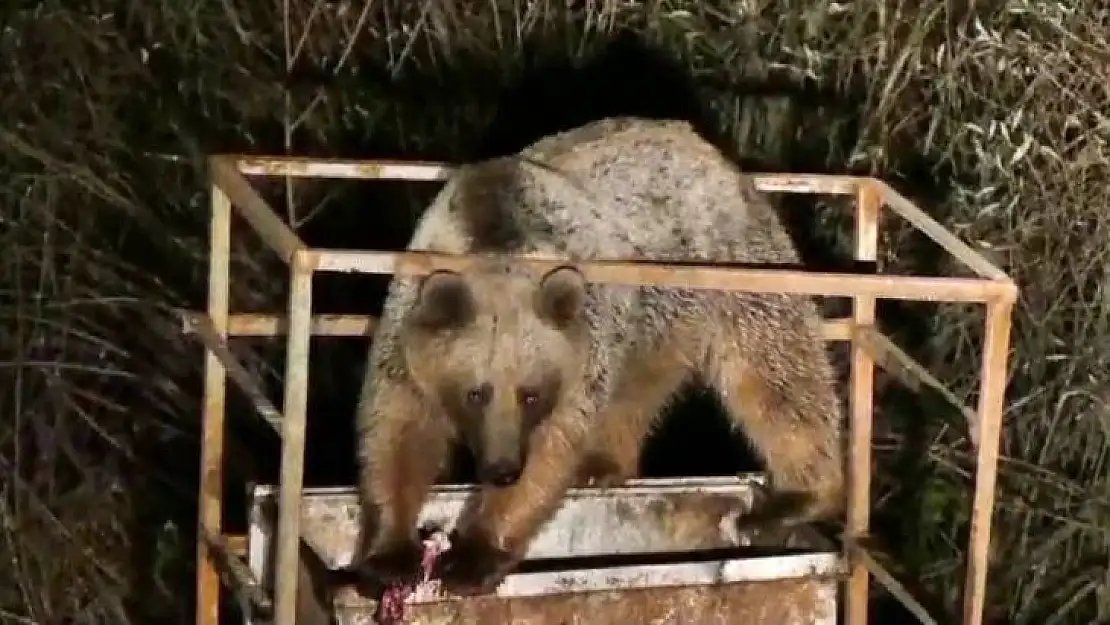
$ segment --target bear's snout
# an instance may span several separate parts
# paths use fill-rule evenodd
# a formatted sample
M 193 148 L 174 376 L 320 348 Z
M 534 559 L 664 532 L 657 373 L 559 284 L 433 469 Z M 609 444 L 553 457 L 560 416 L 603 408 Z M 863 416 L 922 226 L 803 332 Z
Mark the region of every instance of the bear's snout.
M 498 487 L 507 487 L 516 483 L 519 479 L 523 470 L 519 463 L 508 460 L 500 460 L 495 462 L 488 464 L 483 468 L 481 475 L 483 481 L 491 485 Z

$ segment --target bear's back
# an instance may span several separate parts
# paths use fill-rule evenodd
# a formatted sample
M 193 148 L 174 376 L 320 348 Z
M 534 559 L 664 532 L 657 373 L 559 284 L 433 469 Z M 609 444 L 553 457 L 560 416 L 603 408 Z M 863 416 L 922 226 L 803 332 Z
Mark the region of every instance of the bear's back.
M 577 260 L 593 258 L 767 262 L 793 262 L 793 247 L 783 235 L 773 210 L 729 160 L 684 122 L 613 117 L 541 139 L 516 156 L 466 166 L 451 179 L 424 214 L 409 248 L 455 253 L 485 251 L 566 255 Z
M 542 139 L 522 152 L 523 157 L 545 165 L 577 185 L 590 199 L 549 208 L 547 220 L 574 247 L 573 239 L 581 239 L 585 257 L 676 259 L 714 261 L 791 262 L 795 259 L 789 241 L 776 236 L 782 229 L 770 205 L 741 174 L 737 166 L 703 138 L 687 122 L 614 117 Z

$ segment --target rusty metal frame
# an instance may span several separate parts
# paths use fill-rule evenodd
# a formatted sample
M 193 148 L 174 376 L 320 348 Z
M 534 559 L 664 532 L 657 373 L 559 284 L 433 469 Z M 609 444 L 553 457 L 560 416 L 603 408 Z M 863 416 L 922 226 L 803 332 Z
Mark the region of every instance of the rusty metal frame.
M 274 607 L 276 625 L 294 625 L 305 435 L 309 336 L 367 336 L 375 323 L 370 316 L 311 315 L 311 280 L 316 271 L 422 275 L 437 269 L 463 269 L 472 261 L 468 256 L 415 252 L 389 252 L 309 248 L 254 189 L 245 176 L 280 176 L 377 180 L 444 181 L 453 167 L 436 163 L 216 155 L 209 158 L 212 209 L 208 315 L 194 313 L 185 324 L 206 346 L 199 517 L 202 534 L 220 535 L 226 379 L 251 387 L 225 344 L 228 336 L 286 336 L 287 354 L 284 403 L 280 425 L 282 444 Z M 848 340 L 852 343 L 847 527 L 844 556 L 848 562 L 847 611 L 849 625 L 865 625 L 869 576 L 873 576 L 921 617 L 928 615 L 860 545 L 869 533 L 871 430 L 875 365 L 885 366 L 889 355 L 900 353 L 875 325 L 875 301 L 882 298 L 920 301 L 981 303 L 987 305 L 979 401 L 971 431 L 978 450 L 961 624 L 981 625 L 984 609 L 990 536 L 1013 307 L 1018 289 L 1011 278 L 882 181 L 865 177 L 789 174 L 750 174 L 763 192 L 846 195 L 856 196 L 855 253 L 858 260 L 873 261 L 877 258 L 879 216 L 884 207 L 901 216 L 976 274 L 973 278 L 848 274 L 607 260 L 579 264 L 588 280 L 595 282 L 851 297 L 855 303 L 851 318 L 826 320 L 822 333 L 827 340 Z M 229 314 L 230 223 L 233 208 L 288 265 L 292 287 L 286 316 Z M 218 625 L 219 578 L 206 542 L 197 541 L 197 625 Z M 936 389 L 944 386 L 908 356 L 900 354 L 901 371 Z M 542 269 L 554 266 L 558 260 L 528 257 L 520 261 Z M 272 405 L 255 403 L 264 417 L 274 417 Z

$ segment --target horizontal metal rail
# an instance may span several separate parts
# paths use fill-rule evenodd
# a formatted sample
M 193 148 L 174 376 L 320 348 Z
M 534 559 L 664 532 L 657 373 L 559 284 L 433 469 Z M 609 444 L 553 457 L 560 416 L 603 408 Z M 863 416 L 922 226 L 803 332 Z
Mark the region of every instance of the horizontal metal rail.
M 371 315 L 353 315 L 321 314 L 312 316 L 309 333 L 313 336 L 338 337 L 370 337 L 377 325 L 379 318 Z M 286 335 L 288 331 L 288 316 L 282 314 L 243 313 L 230 315 L 227 336 L 250 337 L 273 337 Z M 852 325 L 850 318 L 828 318 L 821 323 L 822 338 L 827 341 L 842 341 L 851 339 Z M 183 330 L 186 334 L 198 332 L 196 319 L 201 313 L 188 313 L 184 319 Z
M 562 265 L 572 264 L 581 271 L 589 282 L 616 285 L 629 285 L 792 294 L 831 297 L 849 297 L 862 296 L 886 299 L 939 302 L 987 302 L 1016 297 L 1016 291 L 1011 283 L 977 278 L 861 274 L 727 266 L 705 263 L 677 263 L 616 260 L 597 260 L 570 262 L 562 259 L 516 256 L 516 261 L 537 271 L 548 271 Z M 297 253 L 304 266 L 314 271 L 404 275 L 422 275 L 439 270 L 465 271 L 485 261 L 482 256 L 419 251 L 391 252 L 312 248 Z

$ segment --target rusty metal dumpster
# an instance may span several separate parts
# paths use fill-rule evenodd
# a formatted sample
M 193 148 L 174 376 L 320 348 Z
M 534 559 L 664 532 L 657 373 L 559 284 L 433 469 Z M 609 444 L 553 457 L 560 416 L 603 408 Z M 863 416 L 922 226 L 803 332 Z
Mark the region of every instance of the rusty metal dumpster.
M 408 624 L 449 625 L 466 623 L 577 624 L 626 624 L 835 625 L 837 612 L 837 577 L 843 570 L 840 554 L 813 534 L 804 531 L 774 536 L 737 533 L 734 519 L 750 505 L 762 479 L 755 475 L 739 477 L 638 480 L 617 489 L 574 489 L 567 495 L 566 503 L 535 539 L 522 566 L 500 586 L 495 595 L 464 599 L 440 597 L 420 586 L 408 599 Z M 329 569 L 339 569 L 350 563 L 357 527 L 358 502 L 353 488 L 306 489 L 302 509 L 303 538 Z M 259 486 L 253 491 L 248 556 L 253 573 L 261 580 L 271 568 L 266 556 L 275 528 L 261 509 L 278 494 L 274 486 Z M 420 522 L 449 530 L 474 488 L 466 486 L 441 486 L 434 491 L 421 515 Z M 335 598 L 333 608 L 339 625 L 373 625 L 375 601 L 345 587 Z

